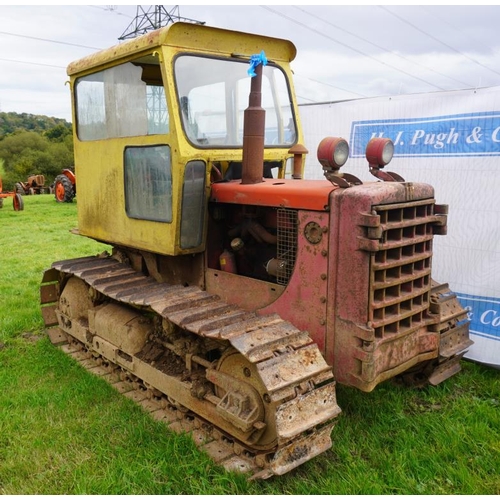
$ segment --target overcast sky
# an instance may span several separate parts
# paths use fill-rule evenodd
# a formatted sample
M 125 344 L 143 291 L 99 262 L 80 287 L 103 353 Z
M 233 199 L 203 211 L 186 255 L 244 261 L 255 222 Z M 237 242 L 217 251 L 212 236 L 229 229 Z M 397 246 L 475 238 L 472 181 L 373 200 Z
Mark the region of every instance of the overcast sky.
M 349 6 L 260 5 L 230 6 L 226 5 L 208 6 L 180 5 L 178 11 L 181 16 L 204 22 L 208 25 L 290 39 L 297 46 L 298 54 L 292 65 L 299 102 L 310 103 L 358 98 L 496 86 L 500 84 L 500 6 L 381 6 L 369 5 Z M 70 100 L 65 67 L 72 61 L 96 51 L 119 43 L 118 38 L 126 32 L 137 13 L 137 5 L 10 6 L 2 4 L 0 11 L 0 112 L 14 111 L 71 119 Z M 166 6 L 167 11 L 176 6 Z

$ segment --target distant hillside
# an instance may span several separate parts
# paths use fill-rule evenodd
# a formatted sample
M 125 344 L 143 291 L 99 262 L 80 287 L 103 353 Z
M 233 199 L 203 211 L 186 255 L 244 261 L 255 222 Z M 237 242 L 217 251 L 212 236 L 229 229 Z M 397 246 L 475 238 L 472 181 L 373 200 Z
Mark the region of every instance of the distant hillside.
M 7 135 L 17 131 L 24 130 L 42 133 L 59 125 L 66 127 L 71 131 L 71 124 L 65 120 L 60 118 L 50 117 L 42 115 L 35 115 L 26 113 L 4 112 L 0 112 L 0 140 Z
M 74 164 L 72 127 L 70 123 L 63 119 L 26 113 L 0 112 L 0 158 L 1 174 L 4 190 L 13 190 L 17 182 L 26 182 L 29 175 L 36 174 L 44 175 L 50 182 L 65 168 L 72 168 Z

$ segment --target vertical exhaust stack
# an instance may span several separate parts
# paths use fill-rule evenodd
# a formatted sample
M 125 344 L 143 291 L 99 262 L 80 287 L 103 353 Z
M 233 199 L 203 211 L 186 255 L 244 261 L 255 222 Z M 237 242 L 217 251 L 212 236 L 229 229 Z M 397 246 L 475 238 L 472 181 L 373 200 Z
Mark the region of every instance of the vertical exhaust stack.
M 262 95 L 262 72 L 263 64 L 259 64 L 254 67 L 255 74 L 252 78 L 249 99 L 249 106 L 244 112 L 243 145 L 242 178 L 242 184 L 254 184 L 263 182 L 263 169 L 264 147 L 265 125 L 265 110 L 261 107 Z

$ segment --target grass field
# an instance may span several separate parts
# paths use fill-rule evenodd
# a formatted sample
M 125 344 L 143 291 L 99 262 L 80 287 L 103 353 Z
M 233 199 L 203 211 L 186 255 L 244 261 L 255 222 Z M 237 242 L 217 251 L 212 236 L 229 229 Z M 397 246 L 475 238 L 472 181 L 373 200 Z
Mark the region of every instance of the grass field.
M 15 213 L 8 199 L 0 213 L 0 494 L 28 494 L 393 494 L 500 494 L 500 374 L 497 370 L 464 361 L 462 372 L 438 386 L 422 390 L 405 389 L 386 382 L 369 395 L 346 387 L 337 387 L 338 402 L 343 411 L 333 432 L 333 446 L 331 450 L 284 476 L 249 484 L 243 476 L 225 472 L 196 448 L 188 436 L 172 434 L 162 423 L 153 420 L 131 401 L 117 393 L 102 380 L 91 375 L 51 344 L 45 336 L 38 303 L 39 285 L 43 271 L 55 260 L 100 253 L 105 246 L 69 233 L 76 225 L 76 204 L 57 204 L 51 195 L 25 196 L 25 211 Z

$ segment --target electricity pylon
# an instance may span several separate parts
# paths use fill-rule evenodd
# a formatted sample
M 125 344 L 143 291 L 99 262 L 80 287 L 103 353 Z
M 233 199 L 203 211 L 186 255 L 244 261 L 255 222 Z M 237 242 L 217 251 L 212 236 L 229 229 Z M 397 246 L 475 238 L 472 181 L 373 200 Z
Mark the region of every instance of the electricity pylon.
M 149 6 L 145 11 L 145 7 L 138 5 L 136 15 L 134 19 L 119 38 L 119 40 L 131 39 L 148 32 L 178 21 L 191 22 L 197 24 L 206 24 L 203 22 L 179 16 L 179 6 L 174 6 L 169 12 L 163 5 Z

